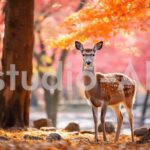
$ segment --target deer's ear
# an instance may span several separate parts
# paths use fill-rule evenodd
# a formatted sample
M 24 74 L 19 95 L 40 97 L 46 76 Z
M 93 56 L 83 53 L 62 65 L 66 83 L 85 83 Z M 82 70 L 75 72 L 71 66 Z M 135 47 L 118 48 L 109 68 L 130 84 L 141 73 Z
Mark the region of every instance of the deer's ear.
M 76 49 L 82 51 L 83 50 L 83 46 L 80 42 L 76 41 L 75 40 L 75 45 Z
M 96 51 L 101 49 L 103 45 L 103 41 L 99 41 L 101 42 L 96 43 L 94 46 L 93 50 Z

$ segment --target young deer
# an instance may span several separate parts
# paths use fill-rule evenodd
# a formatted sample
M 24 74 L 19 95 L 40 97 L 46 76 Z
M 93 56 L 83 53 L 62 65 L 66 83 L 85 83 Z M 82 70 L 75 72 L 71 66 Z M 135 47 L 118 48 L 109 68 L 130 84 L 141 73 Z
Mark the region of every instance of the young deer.
M 101 49 L 103 44 L 103 42 L 102 41 L 97 43 L 92 49 L 84 49 L 83 45 L 80 42 L 76 41 L 75 44 L 76 49 L 80 51 L 83 57 L 83 71 L 84 75 L 83 77 L 85 88 L 85 95 L 92 105 L 92 110 L 95 128 L 95 137 L 96 143 L 98 140 L 98 129 L 97 125 L 98 107 L 101 107 L 101 122 L 103 130 L 103 141 L 107 141 L 105 130 L 105 117 L 107 109 L 108 106 L 112 106 L 111 107 L 114 111 L 117 117 L 117 123 L 118 121 L 116 135 L 114 141 L 115 142 L 117 142 L 119 138 L 121 128 L 123 121 L 123 117 L 121 112 L 119 108 L 120 108 L 120 104 L 121 104 L 125 107 L 128 114 L 129 121 L 131 130 L 131 134 L 132 142 L 134 142 L 133 126 L 133 122 L 132 107 L 135 100 L 136 88 L 135 81 L 123 74 L 115 73 L 106 74 L 98 73 L 96 73 L 95 75 L 93 62 L 96 51 Z

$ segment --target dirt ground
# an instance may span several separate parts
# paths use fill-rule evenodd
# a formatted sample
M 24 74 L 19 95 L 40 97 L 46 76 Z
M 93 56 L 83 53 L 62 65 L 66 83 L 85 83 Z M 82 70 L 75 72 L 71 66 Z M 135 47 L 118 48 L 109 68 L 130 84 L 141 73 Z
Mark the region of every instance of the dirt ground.
M 102 133 L 99 133 L 99 140 L 101 140 L 97 143 L 94 142 L 94 134 L 89 132 L 83 132 L 85 133 L 77 132 L 68 132 L 59 130 L 53 131 L 44 131 L 30 128 L 26 130 L 16 130 L 12 129 L 6 130 L 0 130 L 0 150 L 52 150 L 118 150 L 116 149 L 123 150 L 150 150 L 150 143 L 138 144 L 140 143 L 131 143 L 130 140 L 131 142 L 130 136 L 126 135 L 121 135 L 119 139 L 119 142 L 117 144 L 113 144 L 114 134 L 107 134 L 108 139 L 109 141 L 108 143 L 104 143 L 102 139 Z M 137 142 L 140 139 L 136 138 L 135 138 Z M 53 134 L 55 136 L 49 136 Z

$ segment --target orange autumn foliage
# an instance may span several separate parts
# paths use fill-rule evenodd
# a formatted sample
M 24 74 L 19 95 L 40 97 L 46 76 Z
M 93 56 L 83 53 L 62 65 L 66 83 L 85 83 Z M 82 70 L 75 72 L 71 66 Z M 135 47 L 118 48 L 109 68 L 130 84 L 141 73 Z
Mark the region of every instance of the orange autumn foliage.
M 57 38 L 53 39 L 50 39 L 51 43 L 51 46 L 57 48 L 70 48 L 76 39 L 82 42 L 83 42 L 87 40 L 94 42 L 98 41 L 100 37 L 101 38 L 106 40 L 113 36 L 117 34 L 122 30 L 129 33 L 134 30 L 145 30 L 146 28 L 145 23 L 149 20 L 150 16 L 150 0 L 98 0 L 95 2 L 87 3 L 86 7 L 80 11 L 72 14 L 71 16 L 67 17 L 63 23 L 61 25 L 61 33 L 58 34 Z

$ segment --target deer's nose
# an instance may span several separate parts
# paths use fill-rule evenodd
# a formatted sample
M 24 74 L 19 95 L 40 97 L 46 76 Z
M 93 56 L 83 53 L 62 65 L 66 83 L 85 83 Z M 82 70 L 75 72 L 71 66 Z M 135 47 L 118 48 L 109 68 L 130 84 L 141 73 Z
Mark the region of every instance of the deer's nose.
M 92 63 L 89 61 L 86 62 L 88 66 L 89 65 Z

